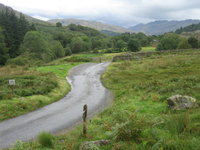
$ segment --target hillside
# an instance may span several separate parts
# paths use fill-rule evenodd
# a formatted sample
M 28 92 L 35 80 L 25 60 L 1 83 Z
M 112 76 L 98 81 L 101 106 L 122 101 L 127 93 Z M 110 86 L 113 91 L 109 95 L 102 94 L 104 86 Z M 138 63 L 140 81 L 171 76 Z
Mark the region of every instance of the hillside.
M 175 32 L 176 33 L 181 34 L 179 33 L 187 32 L 191 32 L 200 30 L 200 23 L 196 24 L 194 24 L 187 26 L 186 27 L 177 29 Z
M 51 23 L 55 23 L 60 22 L 64 25 L 66 26 L 70 24 L 73 24 L 80 25 L 96 29 L 97 30 L 106 32 L 104 31 L 111 31 L 116 33 L 120 33 L 131 32 L 131 31 L 125 28 L 119 26 L 109 25 L 111 24 L 106 24 L 99 22 L 95 21 L 91 21 L 78 19 L 53 19 L 48 21 Z
M 178 29 L 182 27 L 185 27 L 192 24 L 196 24 L 200 23 L 200 20 L 193 20 L 189 19 L 191 20 L 174 21 L 170 21 L 164 20 L 160 21 L 156 21 L 145 24 L 139 24 L 135 26 L 129 28 L 129 29 L 134 31 L 137 32 L 143 32 L 150 35 L 160 35 L 167 32 L 176 31 L 174 30 Z
M 22 14 L 26 17 L 24 18 L 31 23 L 47 24 L 48 24 L 50 23 L 37 19 L 32 17 L 25 14 Z M 6 11 L 6 9 L 10 11 L 13 11 L 17 17 L 19 17 L 21 12 L 18 11 L 13 9 L 13 8 L 6 6 L 0 3 L 0 11 Z

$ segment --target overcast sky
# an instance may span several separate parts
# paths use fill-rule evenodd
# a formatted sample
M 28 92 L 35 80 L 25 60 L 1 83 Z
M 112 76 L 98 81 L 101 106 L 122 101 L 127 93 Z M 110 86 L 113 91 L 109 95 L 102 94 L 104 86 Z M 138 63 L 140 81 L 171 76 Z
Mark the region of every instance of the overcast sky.
M 140 23 L 146 23 L 151 21 L 160 20 L 173 20 L 196 19 L 200 19 L 200 0 L 0 0 L 0 3 L 10 6 L 15 9 L 31 16 L 41 19 L 46 20 L 54 18 L 74 18 L 92 20 L 100 21 L 106 23 L 124 26 L 129 26 L 134 25 Z

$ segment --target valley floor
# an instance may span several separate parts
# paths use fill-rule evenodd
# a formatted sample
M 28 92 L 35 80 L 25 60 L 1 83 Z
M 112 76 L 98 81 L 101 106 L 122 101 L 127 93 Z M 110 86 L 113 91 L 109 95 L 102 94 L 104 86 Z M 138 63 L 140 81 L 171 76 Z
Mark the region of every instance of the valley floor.
M 170 110 L 167 106 L 166 99 L 173 95 L 179 94 L 193 96 L 199 103 L 200 97 L 200 50 L 192 50 L 188 52 L 165 54 L 157 56 L 153 55 L 150 57 L 138 60 L 117 62 L 111 64 L 106 72 L 102 77 L 103 84 L 114 93 L 115 97 L 113 105 L 94 118 L 88 121 L 88 133 L 86 137 L 82 137 L 82 126 L 80 125 L 70 132 L 54 137 L 52 149 L 61 150 L 76 150 L 83 141 L 90 141 L 102 139 L 107 139 L 111 141 L 109 145 L 98 147 L 94 147 L 94 149 L 109 150 L 160 150 L 196 150 L 200 149 L 200 108 L 183 111 L 176 111 Z M 19 143 L 13 149 L 21 148 L 22 149 L 38 149 L 36 150 L 48 149 L 39 144 L 40 143 L 36 140 L 28 143 Z

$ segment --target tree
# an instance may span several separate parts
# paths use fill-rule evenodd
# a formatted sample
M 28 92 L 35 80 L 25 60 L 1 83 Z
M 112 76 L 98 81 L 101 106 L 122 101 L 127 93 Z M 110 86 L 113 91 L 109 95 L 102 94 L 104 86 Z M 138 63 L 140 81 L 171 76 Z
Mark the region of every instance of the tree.
M 198 42 L 198 40 L 194 37 L 190 37 L 189 39 L 188 37 L 188 42 L 192 47 L 193 48 L 198 48 L 199 47 Z
M 141 49 L 140 45 L 138 41 L 134 39 L 130 39 L 128 43 L 128 50 L 129 50 L 133 52 L 141 51 L 139 50 Z
M 165 34 L 161 39 L 157 47 L 157 50 L 168 50 L 177 49 L 179 41 L 180 41 L 180 39 L 178 35 L 173 33 L 167 33 L 169 34 Z
M 65 52 L 63 47 L 59 41 L 55 41 L 55 40 L 51 42 L 52 47 L 51 48 L 56 58 L 64 57 L 65 56 Z
M 32 29 L 28 22 L 27 22 L 25 18 L 21 13 L 19 17 L 16 16 L 14 11 L 9 9 L 10 8 L 6 8 L 4 11 L 0 11 L 0 25 L 4 30 L 5 42 L 8 49 L 9 47 L 9 52 L 8 52 L 11 58 L 13 58 L 19 55 L 20 55 L 19 47 L 23 40 L 23 38 L 27 31 L 31 30 Z
M 65 54 L 66 56 L 70 56 L 72 53 L 70 47 L 66 47 L 65 50 Z
M 62 23 L 58 22 L 56 23 L 56 27 L 62 27 Z
M 1 27 L 0 30 L 0 65 L 4 65 L 9 57 L 8 52 L 8 48 L 6 46 L 4 37 Z
M 183 38 L 184 39 L 181 39 L 179 43 L 177 48 L 180 49 L 187 49 L 191 48 L 191 45 L 189 44 L 187 39 Z
M 23 52 L 27 52 L 32 53 L 33 57 L 40 59 L 41 59 L 46 62 L 47 62 L 54 59 L 56 57 L 54 53 L 53 51 L 52 53 L 51 47 L 48 42 L 42 34 L 37 31 L 30 31 L 25 35 L 23 43 L 21 47 L 21 51 Z
M 127 47 L 127 43 L 122 40 L 118 40 L 116 43 L 115 48 L 118 48 L 116 49 L 121 50 Z
M 72 53 L 79 53 L 80 52 L 87 51 L 91 50 L 91 44 L 90 40 L 86 37 L 74 37 L 72 40 L 70 47 L 72 51 Z

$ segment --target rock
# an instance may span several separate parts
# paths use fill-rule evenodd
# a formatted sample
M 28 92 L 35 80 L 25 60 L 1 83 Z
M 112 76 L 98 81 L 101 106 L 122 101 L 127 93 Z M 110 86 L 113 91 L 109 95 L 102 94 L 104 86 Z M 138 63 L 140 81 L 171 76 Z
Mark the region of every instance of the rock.
M 187 96 L 178 95 L 174 95 L 176 96 L 169 97 L 167 100 L 169 108 L 176 110 L 183 110 L 191 108 L 196 108 L 198 107 L 198 103 L 197 103 L 195 98 Z
M 80 145 L 79 150 L 93 150 L 94 148 L 95 146 L 95 148 L 101 146 L 109 144 L 111 142 L 108 140 L 98 140 L 96 141 L 88 141 L 84 142 Z

